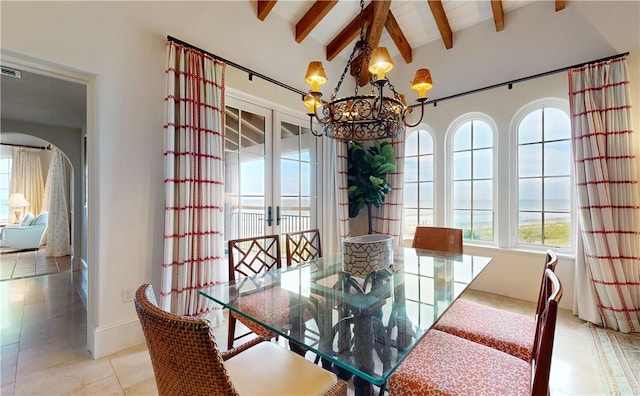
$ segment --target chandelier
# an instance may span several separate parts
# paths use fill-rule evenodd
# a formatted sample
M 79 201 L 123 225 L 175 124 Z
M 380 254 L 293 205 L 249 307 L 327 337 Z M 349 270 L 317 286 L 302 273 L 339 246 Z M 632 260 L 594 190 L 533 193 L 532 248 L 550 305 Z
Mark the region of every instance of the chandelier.
M 325 136 L 344 141 L 363 141 L 397 137 L 407 127 L 415 127 L 423 120 L 425 103 L 429 100 L 425 94 L 433 85 L 429 69 L 418 69 L 410 87 L 418 92 L 417 102 L 420 103 L 421 113 L 419 120 L 412 124 L 408 123 L 406 117 L 413 112 L 413 107 L 407 105 L 403 94 L 397 92 L 386 76 L 393 67 L 393 63 L 385 46 L 373 49 L 365 39 L 364 24 L 364 0 L 360 0 L 360 36 L 354 47 L 343 72 L 328 102 L 323 101 L 319 86 L 328 81 L 321 61 L 313 61 L 309 63 L 305 81 L 312 87 L 304 99 L 310 121 L 310 130 L 315 137 Z M 336 99 L 342 83 L 353 62 L 356 61 L 355 92 L 353 96 Z M 363 95 L 358 93 L 362 62 L 368 65 L 370 93 Z M 322 125 L 322 132 L 313 131 L 313 118 Z M 385 96 L 385 86 L 394 96 Z

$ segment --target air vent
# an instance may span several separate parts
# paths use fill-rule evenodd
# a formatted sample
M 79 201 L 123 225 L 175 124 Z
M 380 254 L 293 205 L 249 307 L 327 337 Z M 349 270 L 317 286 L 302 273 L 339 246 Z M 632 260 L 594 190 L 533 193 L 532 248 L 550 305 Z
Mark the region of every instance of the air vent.
M 1 68 L 1 75 L 16 78 L 21 78 L 21 71 L 19 70 L 3 66 Z

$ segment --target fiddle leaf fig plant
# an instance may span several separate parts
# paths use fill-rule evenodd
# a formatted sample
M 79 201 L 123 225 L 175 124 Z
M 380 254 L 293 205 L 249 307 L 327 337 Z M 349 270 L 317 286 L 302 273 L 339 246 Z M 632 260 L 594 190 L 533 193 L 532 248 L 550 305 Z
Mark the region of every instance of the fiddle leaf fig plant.
M 372 220 L 371 206 L 378 208 L 384 203 L 385 195 L 391 191 L 392 187 L 387 181 L 386 174 L 396 171 L 395 160 L 395 155 L 393 147 L 389 142 L 374 141 L 373 146 L 366 148 L 359 142 L 350 142 L 348 152 L 348 182 L 349 204 L 349 217 L 356 218 L 362 208 L 367 207 L 368 215 L 368 232 L 372 234 Z

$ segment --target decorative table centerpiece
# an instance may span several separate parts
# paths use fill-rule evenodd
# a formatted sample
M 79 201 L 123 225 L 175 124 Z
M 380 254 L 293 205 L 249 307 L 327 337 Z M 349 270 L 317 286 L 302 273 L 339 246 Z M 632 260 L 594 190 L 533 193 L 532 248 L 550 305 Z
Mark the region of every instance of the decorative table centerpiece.
M 351 275 L 366 275 L 391 266 L 393 262 L 393 236 L 380 234 L 371 234 L 347 238 L 343 240 L 343 271 Z

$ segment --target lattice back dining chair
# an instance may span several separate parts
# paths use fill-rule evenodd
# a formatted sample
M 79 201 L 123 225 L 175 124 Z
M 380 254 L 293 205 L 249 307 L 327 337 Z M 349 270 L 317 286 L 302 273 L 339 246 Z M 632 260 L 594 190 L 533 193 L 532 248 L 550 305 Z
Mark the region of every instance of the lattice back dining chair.
M 390 396 L 428 394 L 464 394 L 473 395 L 494 394 L 516 396 L 536 396 L 549 395 L 549 380 L 558 306 L 563 293 L 561 283 L 551 269 L 545 269 L 545 282 L 549 282 L 550 290 L 549 298 L 545 299 L 543 310 L 536 323 L 536 339 L 532 361 L 526 361 L 504 352 L 436 329 L 429 330 L 389 378 L 388 391 Z
M 346 382 L 337 379 L 334 374 L 279 346 L 260 338 L 256 338 L 231 350 L 220 352 L 208 320 L 184 317 L 164 311 L 157 306 L 152 286 L 144 283 L 136 291 L 134 303 L 146 340 L 158 391 L 159 396 L 190 395 L 240 395 L 321 394 L 334 396 L 347 394 Z M 249 370 L 246 368 L 254 366 L 262 362 L 259 370 Z
M 531 316 L 517 313 L 464 299 L 458 299 L 438 321 L 434 326 L 435 329 L 474 341 L 502 351 L 524 360 L 530 361 L 534 351 L 537 318 L 541 313 L 552 290 L 549 282 L 545 274 L 546 269 L 555 270 L 557 263 L 557 255 L 551 250 L 547 250 L 539 291 L 535 316 Z
M 286 257 L 287 266 L 292 266 L 292 265 L 322 257 L 322 251 L 321 246 L 320 233 L 318 229 L 312 229 L 308 230 L 288 233 L 285 236 Z
M 285 234 L 286 264 L 290 267 L 305 262 L 322 257 L 321 239 L 319 229 L 310 229 L 302 231 L 292 232 Z M 324 297 L 313 294 L 309 298 L 309 302 L 314 307 L 312 311 L 319 312 L 320 310 L 329 311 L 329 307 L 324 306 L 328 303 Z M 314 315 L 319 327 L 318 331 L 308 328 L 305 329 L 310 338 L 320 339 L 322 330 L 321 316 Z M 316 356 L 315 361 L 317 363 L 321 357 Z
M 229 274 L 230 281 L 246 278 L 246 282 L 251 282 L 249 277 L 274 269 L 281 268 L 282 264 L 280 246 L 280 236 L 275 234 L 271 235 L 228 240 Z M 228 323 L 228 348 L 232 348 L 235 340 L 245 337 L 253 332 L 260 337 L 267 339 L 274 338 L 276 334 L 237 313 L 230 311 Z M 242 324 L 251 330 L 251 332 L 246 332 L 238 336 L 235 335 L 236 329 L 236 320 L 240 320 Z M 260 319 L 264 314 L 263 310 L 259 307 L 260 302 L 257 298 L 255 310 L 252 316 Z M 257 289 L 260 285 L 255 285 Z
M 463 254 L 463 236 L 462 229 L 441 227 L 421 226 L 417 226 L 415 232 L 412 244 L 412 248 L 425 249 L 444 252 Z

